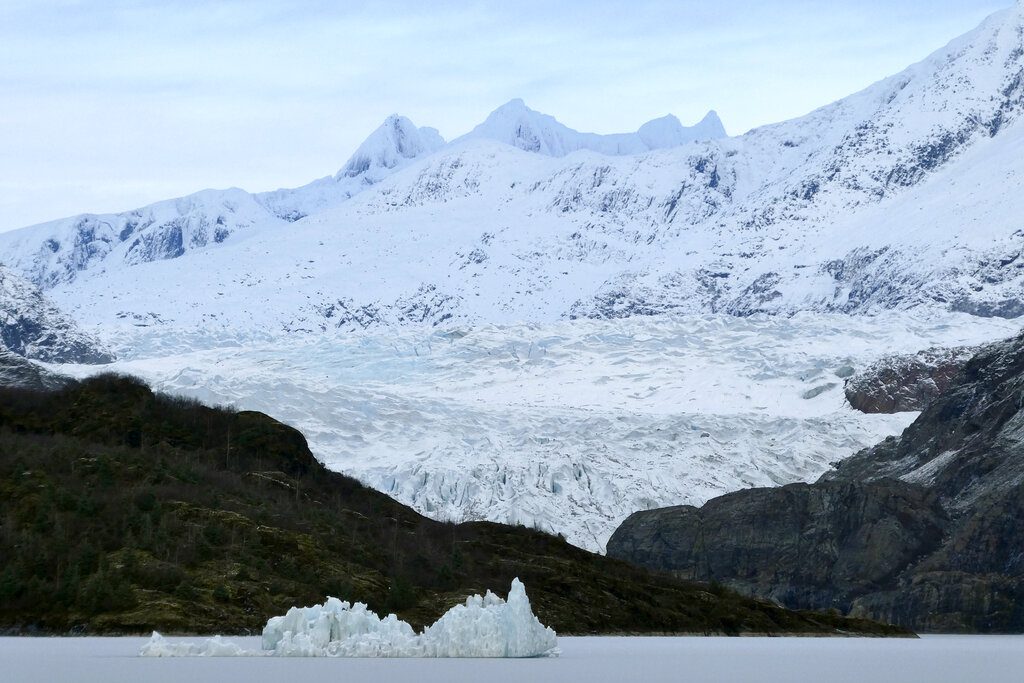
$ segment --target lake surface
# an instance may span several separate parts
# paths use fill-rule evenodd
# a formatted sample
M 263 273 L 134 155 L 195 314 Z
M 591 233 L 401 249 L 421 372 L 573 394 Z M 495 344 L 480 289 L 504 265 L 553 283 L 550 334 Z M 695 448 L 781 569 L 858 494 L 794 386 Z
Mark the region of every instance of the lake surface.
M 0 679 L 8 683 L 50 683 L 179 682 L 192 683 L 312 681 L 417 681 L 547 682 L 657 681 L 745 683 L 880 683 L 889 681 L 903 683 L 1019 683 L 1024 680 L 1024 636 L 930 636 L 919 639 L 737 638 L 632 638 L 612 637 L 560 638 L 561 657 L 530 660 L 293 659 L 267 657 L 150 659 L 136 656 L 145 638 L 0 638 Z M 246 648 L 259 649 L 259 638 L 236 638 Z

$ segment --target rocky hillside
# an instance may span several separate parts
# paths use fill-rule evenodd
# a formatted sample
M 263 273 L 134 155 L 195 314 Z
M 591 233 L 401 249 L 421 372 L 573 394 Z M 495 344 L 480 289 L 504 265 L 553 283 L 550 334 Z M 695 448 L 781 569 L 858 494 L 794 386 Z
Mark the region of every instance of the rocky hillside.
M 539 618 L 564 633 L 665 632 L 724 633 L 856 633 L 899 634 L 904 630 L 823 614 L 792 612 L 715 587 L 680 581 L 575 548 L 559 538 L 527 528 L 488 523 L 448 524 L 433 521 L 346 476 L 328 471 L 313 457 L 300 433 L 262 414 L 211 409 L 193 402 L 156 395 L 138 381 L 107 375 L 51 392 L 0 389 L 0 629 L 52 632 L 252 632 L 291 606 L 321 602 L 327 594 L 367 602 L 376 612 L 395 612 L 415 625 L 430 623 L 469 593 L 506 585 L 517 575 L 526 583 Z
M 94 339 L 81 331 L 73 320 L 59 309 L 34 285 L 0 264 L 0 353 L 5 349 L 12 353 L 25 358 L 54 363 L 108 363 L 114 358 Z
M 711 501 L 701 508 L 687 506 L 635 513 L 616 531 L 608 545 L 609 555 L 692 579 L 718 581 L 748 594 L 770 598 L 790 607 L 838 610 L 842 613 L 891 621 L 922 631 L 1024 632 L 1024 425 L 1024 336 L 985 347 L 966 363 L 949 389 L 930 403 L 906 432 L 844 461 L 815 484 L 741 491 Z

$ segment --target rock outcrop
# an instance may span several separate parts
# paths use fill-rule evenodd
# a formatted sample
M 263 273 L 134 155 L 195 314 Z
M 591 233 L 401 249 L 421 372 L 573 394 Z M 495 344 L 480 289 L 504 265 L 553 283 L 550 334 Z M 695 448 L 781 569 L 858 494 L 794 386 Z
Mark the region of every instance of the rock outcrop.
M 964 365 L 977 351 L 977 347 L 958 347 L 949 349 L 937 348 L 929 349 L 913 354 L 887 356 L 848 379 L 845 385 L 845 395 L 851 406 L 855 409 L 865 413 L 892 413 L 923 410 L 930 401 L 945 393 L 957 377 Z
M 96 340 L 84 333 L 70 317 L 58 308 L 32 283 L 0 264 L 0 350 L 5 349 L 24 358 L 55 363 L 75 363 L 98 364 L 111 362 L 114 358 Z
M 924 632 L 1024 632 L 1024 335 L 983 348 L 963 366 L 949 390 L 926 406 L 920 417 L 898 438 L 891 438 L 844 461 L 814 484 L 742 491 L 712 500 L 702 508 L 681 507 L 635 513 L 622 524 L 608 543 L 608 555 L 695 579 L 717 581 L 748 594 L 770 598 L 790 607 L 828 609 L 890 621 Z
M 0 387 L 15 387 L 36 390 L 45 390 L 56 389 L 63 386 L 67 383 L 67 379 L 48 370 L 18 355 L 4 349 L 0 348 Z

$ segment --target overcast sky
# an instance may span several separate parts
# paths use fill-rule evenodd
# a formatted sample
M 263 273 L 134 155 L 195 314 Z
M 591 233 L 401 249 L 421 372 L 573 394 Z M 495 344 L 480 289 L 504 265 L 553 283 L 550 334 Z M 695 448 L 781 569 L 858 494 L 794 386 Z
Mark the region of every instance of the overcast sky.
M 672 112 L 688 124 L 717 109 L 731 135 L 806 113 L 898 71 L 974 27 L 987 15 L 1012 4 L 1012 0 L 724 0 L 444 3 L 287 2 L 283 1 L 193 2 L 0 0 L 0 231 L 77 213 L 119 211 L 206 188 L 238 186 L 253 191 L 295 186 L 336 171 L 355 148 L 390 113 L 406 114 L 418 125 L 434 125 L 448 140 L 467 131 L 513 96 L 579 130 L 604 133 L 636 130 L 646 120 Z

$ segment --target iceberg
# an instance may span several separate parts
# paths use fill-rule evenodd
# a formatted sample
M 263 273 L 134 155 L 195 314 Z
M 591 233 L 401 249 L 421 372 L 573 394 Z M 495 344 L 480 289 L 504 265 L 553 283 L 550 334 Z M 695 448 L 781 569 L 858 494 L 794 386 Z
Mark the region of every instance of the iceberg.
M 286 615 L 271 618 L 263 630 L 262 649 L 278 656 L 316 657 L 395 657 L 424 656 L 420 638 L 409 624 L 391 614 L 382 619 L 362 603 L 351 604 L 336 598 L 328 598 L 324 604 L 310 607 L 292 607 Z
M 154 631 L 149 641 L 141 647 L 139 655 L 145 657 L 222 657 L 245 656 L 255 654 L 230 641 L 225 640 L 220 636 L 215 636 L 201 643 L 179 642 L 170 642 L 160 634 Z
M 475 595 L 468 597 L 465 603 L 454 607 L 421 633 L 416 633 L 410 625 L 391 614 L 381 618 L 363 603 L 351 603 L 330 597 L 322 604 L 309 607 L 292 607 L 285 615 L 269 618 L 262 634 L 262 651 L 247 650 L 218 636 L 199 643 L 172 643 L 156 632 L 140 650 L 140 657 L 244 656 L 315 657 L 363 657 L 522 658 L 558 656 L 557 636 L 554 630 L 543 625 L 533 612 L 523 584 L 517 577 L 512 582 L 507 601 L 488 590 L 484 596 Z
M 532 611 L 524 586 L 518 579 L 513 579 L 507 602 L 489 591 L 482 597 L 475 595 L 468 598 L 465 604 L 453 607 L 431 626 L 427 627 L 421 637 L 428 657 L 499 657 L 520 658 L 544 656 L 555 652 L 558 638 L 553 630 L 542 625 Z

